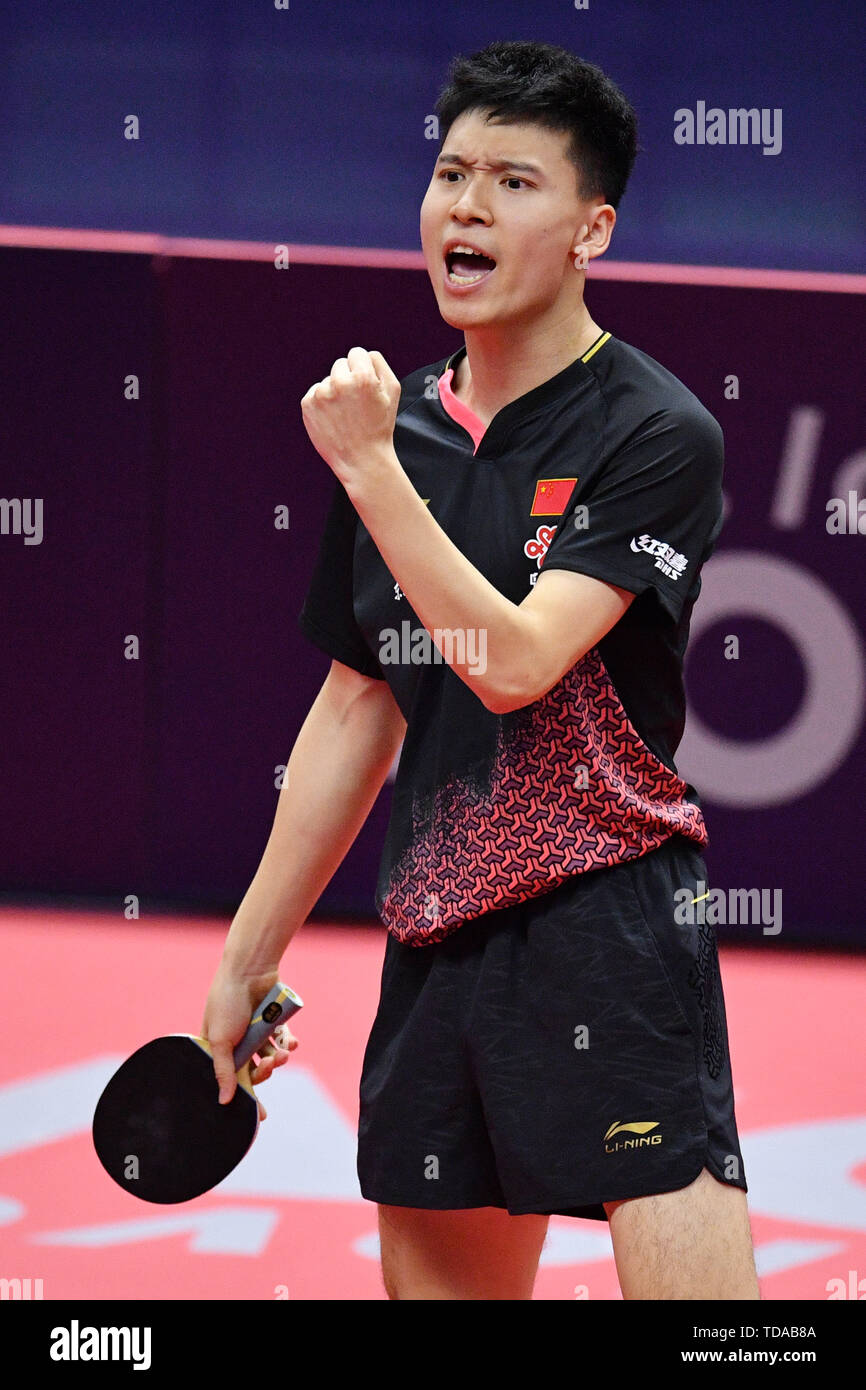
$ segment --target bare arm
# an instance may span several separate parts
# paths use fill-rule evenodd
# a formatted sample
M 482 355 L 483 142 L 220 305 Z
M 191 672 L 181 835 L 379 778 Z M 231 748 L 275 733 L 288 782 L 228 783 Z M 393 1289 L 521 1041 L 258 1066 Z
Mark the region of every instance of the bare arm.
M 631 592 L 586 575 L 558 571 L 553 580 L 542 570 L 534 590 L 518 604 L 505 597 L 455 545 L 420 498 L 392 447 L 370 455 L 366 471 L 344 480 L 346 491 L 387 566 L 414 611 L 452 669 L 492 713 L 503 714 L 537 700 L 620 619 L 634 596 Z M 469 650 L 468 633 L 473 632 L 479 646 L 483 638 L 484 669 L 459 656 Z M 449 636 L 461 632 L 466 643 L 457 643 L 457 656 Z
M 275 969 L 295 932 L 300 928 L 359 833 L 383 784 L 407 725 L 386 682 L 368 678 L 335 660 L 293 746 L 270 835 L 257 870 L 232 923 L 224 953 L 234 968 L 248 974 Z
M 407 725 L 385 681 L 371 679 L 334 660 L 293 746 L 272 827 L 256 873 L 234 917 L 206 1003 L 202 1035 L 210 1040 L 222 1102 L 230 1099 L 236 1085 L 231 1050 L 246 1030 L 251 1012 L 278 979 L 281 957 L 355 840 L 383 784 Z M 250 1070 L 253 1083 L 263 1081 L 287 1056 L 269 1043 L 258 1051 L 262 1060 Z M 289 1032 L 289 1049 L 298 1044 Z

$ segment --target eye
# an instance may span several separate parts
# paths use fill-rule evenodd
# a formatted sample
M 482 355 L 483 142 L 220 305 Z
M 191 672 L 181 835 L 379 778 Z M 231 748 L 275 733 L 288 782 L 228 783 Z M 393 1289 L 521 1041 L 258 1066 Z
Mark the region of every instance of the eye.
M 463 177 L 462 171 L 454 169 L 450 170 L 446 169 L 439 172 L 438 177 L 440 180 L 449 178 L 451 174 L 458 178 Z M 517 176 L 507 176 L 503 182 L 511 184 L 516 183 L 528 187 L 532 186 L 528 181 Z

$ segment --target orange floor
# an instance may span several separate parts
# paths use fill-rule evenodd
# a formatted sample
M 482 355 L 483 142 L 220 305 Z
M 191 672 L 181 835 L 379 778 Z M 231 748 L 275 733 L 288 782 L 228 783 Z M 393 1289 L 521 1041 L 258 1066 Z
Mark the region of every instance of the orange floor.
M 376 1209 L 360 1196 L 354 1167 L 357 1088 L 363 1051 L 377 999 L 384 930 L 307 925 L 284 957 L 284 977 L 306 1000 L 292 1027 L 302 1043 L 287 1066 L 260 1090 L 270 1115 L 241 1166 L 212 1193 L 180 1208 L 156 1208 L 128 1195 L 106 1178 L 92 1150 L 89 1121 L 102 1086 L 124 1056 L 153 1035 L 198 1029 L 209 979 L 220 953 L 227 924 L 166 917 L 152 923 L 119 921 L 96 913 L 7 908 L 0 911 L 3 969 L 0 1003 L 0 1277 L 40 1280 L 43 1298 L 384 1299 L 377 1262 Z M 791 955 L 772 945 L 762 952 L 728 947 L 722 954 L 738 1116 L 763 1298 L 821 1300 L 866 1292 L 866 960 L 843 956 Z M 534 1296 L 542 1300 L 620 1299 L 606 1224 L 553 1217 Z

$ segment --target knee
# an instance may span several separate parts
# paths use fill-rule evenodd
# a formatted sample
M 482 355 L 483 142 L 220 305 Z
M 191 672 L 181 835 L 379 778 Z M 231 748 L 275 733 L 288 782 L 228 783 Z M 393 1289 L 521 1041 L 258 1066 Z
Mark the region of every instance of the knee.
M 393 1269 L 390 1262 L 383 1254 L 381 1261 L 381 1270 L 383 1282 L 387 1298 L 392 1301 L 399 1301 L 400 1297 L 399 1287 L 396 1273 Z
M 634 1199 L 622 1199 L 602 1203 L 609 1222 L 614 1211 L 618 1208 L 622 1206 L 627 1202 Z
M 387 1207 L 380 1205 L 378 1211 L 380 1269 L 386 1296 L 390 1301 L 398 1301 L 406 1294 L 405 1279 L 401 1279 L 401 1266 L 405 1269 L 405 1258 L 401 1258 L 404 1254 L 406 1240 L 405 1223 L 407 1215 L 403 1212 L 393 1212 Z

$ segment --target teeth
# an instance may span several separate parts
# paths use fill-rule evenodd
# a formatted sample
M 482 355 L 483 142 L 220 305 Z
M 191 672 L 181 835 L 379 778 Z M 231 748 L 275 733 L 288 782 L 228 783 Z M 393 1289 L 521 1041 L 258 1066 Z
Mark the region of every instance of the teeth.
M 491 272 L 486 270 L 466 276 L 453 270 L 448 270 L 448 278 L 455 284 L 467 285 L 475 283 Z M 465 244 L 460 244 L 449 248 L 447 255 L 455 255 L 460 253 L 470 255 L 479 255 L 484 254 Z

